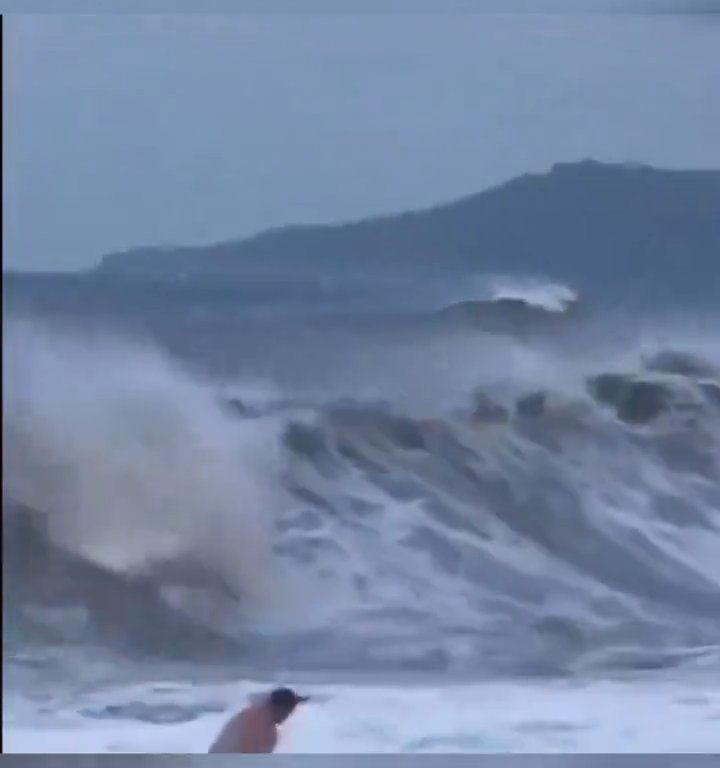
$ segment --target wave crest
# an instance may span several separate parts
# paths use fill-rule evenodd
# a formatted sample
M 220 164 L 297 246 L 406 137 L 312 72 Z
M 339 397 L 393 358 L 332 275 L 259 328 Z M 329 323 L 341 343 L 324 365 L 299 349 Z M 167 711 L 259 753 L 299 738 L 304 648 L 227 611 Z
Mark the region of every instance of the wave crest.
M 670 664 L 687 657 L 686 649 L 715 644 L 720 624 L 720 540 L 717 511 L 720 506 L 720 416 L 711 361 L 654 359 L 636 370 L 587 372 L 574 385 L 518 390 L 481 387 L 461 403 L 427 414 L 369 400 L 294 401 L 255 391 L 250 403 L 213 383 L 193 378 L 156 351 L 108 338 L 69 338 L 19 325 L 5 333 L 4 501 L 12 508 L 10 574 L 13 609 L 27 619 L 29 606 L 68 608 L 81 605 L 92 627 L 145 653 L 173 650 L 195 658 L 213 648 L 230 648 L 252 662 L 303 666 L 465 669 L 512 672 L 564 671 L 584 666 Z M 48 631 L 49 615 L 41 613 L 40 624 Z

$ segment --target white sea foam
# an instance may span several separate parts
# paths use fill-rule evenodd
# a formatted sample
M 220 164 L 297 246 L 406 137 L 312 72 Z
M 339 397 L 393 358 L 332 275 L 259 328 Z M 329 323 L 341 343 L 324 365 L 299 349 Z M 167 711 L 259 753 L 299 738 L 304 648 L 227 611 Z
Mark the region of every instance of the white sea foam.
M 44 515 L 50 538 L 61 547 L 113 572 L 141 575 L 157 564 L 186 556 L 221 573 L 228 586 L 248 599 L 265 596 L 272 591 L 271 537 L 274 520 L 285 499 L 277 478 L 281 469 L 277 426 L 266 420 L 261 423 L 234 421 L 222 410 L 210 388 L 192 379 L 156 348 L 129 343 L 107 335 L 63 336 L 35 326 L 14 326 L 5 332 L 3 384 L 4 494 Z
M 578 294 L 569 286 L 548 280 L 504 276 L 492 278 L 490 282 L 491 299 L 496 301 L 512 299 L 523 301 L 529 305 L 553 312 L 564 312 L 573 304 L 578 301 Z
M 283 729 L 278 753 L 547 752 L 717 752 L 720 748 L 720 681 L 704 679 L 678 681 L 646 678 L 611 681 L 529 682 L 430 685 L 422 682 L 393 686 L 297 683 L 316 700 L 301 708 Z M 212 686 L 160 683 L 98 691 L 70 701 L 57 699 L 53 715 L 42 714 L 40 706 L 14 697 L 3 713 L 3 741 L 6 752 L 94 753 L 113 752 L 140 753 L 205 753 L 225 719 L 253 694 L 267 688 L 270 683 L 240 682 Z M 147 724 L 120 714 L 111 720 L 99 720 L 82 713 L 112 706 L 118 709 L 139 701 L 148 706 L 185 708 L 188 720 L 173 724 Z M 224 710 L 201 714 L 205 709 Z

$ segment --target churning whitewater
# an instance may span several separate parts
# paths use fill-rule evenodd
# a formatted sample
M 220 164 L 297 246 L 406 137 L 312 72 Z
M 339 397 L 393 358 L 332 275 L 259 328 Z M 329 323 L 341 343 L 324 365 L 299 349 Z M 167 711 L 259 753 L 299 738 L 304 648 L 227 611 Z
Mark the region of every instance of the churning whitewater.
M 29 680 L 22 658 L 60 647 L 91 653 L 119 664 L 190 664 L 196 675 L 227 667 L 253 674 L 280 668 L 302 672 L 445 672 L 474 676 L 577 675 L 612 670 L 679 669 L 711 664 L 720 650 L 720 340 L 676 323 L 624 320 L 621 328 L 598 312 L 584 318 L 572 288 L 533 281 L 496 283 L 493 297 L 464 304 L 461 315 L 436 310 L 376 313 L 372 322 L 278 309 L 274 325 L 200 294 L 191 309 L 138 312 L 98 316 L 79 307 L 48 310 L 38 298 L 11 303 L 4 322 L 3 420 L 5 561 L 5 647 L 9 684 Z M 517 332 L 516 314 L 544 311 L 553 322 L 534 333 Z M 482 323 L 493 312 L 496 320 L 490 333 Z M 87 293 L 108 289 L 88 282 Z

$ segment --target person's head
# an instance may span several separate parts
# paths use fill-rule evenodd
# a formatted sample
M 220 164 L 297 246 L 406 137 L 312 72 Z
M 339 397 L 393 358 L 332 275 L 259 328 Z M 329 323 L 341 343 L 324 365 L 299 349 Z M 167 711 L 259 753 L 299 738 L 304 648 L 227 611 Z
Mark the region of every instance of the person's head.
M 299 696 L 292 690 L 288 688 L 279 688 L 274 690 L 270 693 L 268 701 L 275 723 L 279 724 L 285 721 L 292 713 L 298 704 L 307 701 L 308 697 Z

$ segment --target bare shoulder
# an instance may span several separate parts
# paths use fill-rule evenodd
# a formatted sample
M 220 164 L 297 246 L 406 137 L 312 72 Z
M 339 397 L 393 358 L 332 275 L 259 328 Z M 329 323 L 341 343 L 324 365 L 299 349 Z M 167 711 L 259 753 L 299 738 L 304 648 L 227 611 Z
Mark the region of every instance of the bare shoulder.
M 238 724 L 254 727 L 265 722 L 267 718 L 264 712 L 259 708 L 255 706 L 248 706 L 237 713 L 234 718 Z

